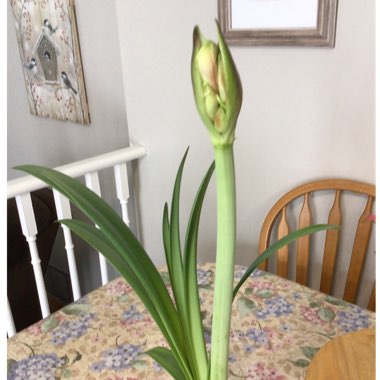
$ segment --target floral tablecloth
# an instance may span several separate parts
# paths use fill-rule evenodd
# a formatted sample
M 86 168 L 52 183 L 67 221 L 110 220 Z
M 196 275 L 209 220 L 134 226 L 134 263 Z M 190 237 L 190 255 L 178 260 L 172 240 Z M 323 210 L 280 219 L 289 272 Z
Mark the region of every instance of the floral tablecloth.
M 8 379 L 31 380 L 35 379 L 126 380 L 148 379 L 161 380 L 171 378 L 154 361 L 142 352 L 156 346 L 165 345 L 159 331 L 130 287 L 123 279 L 118 278 L 16 335 L 8 340 Z M 229 379 L 251 379 L 270 380 L 303 379 L 307 368 L 315 353 L 326 343 L 336 336 L 364 328 L 375 327 L 375 314 L 356 306 L 257 269 L 247 281 L 235 300 L 233 308 L 229 363 Z M 198 273 L 206 339 L 209 346 L 214 274 L 214 264 L 204 264 L 199 267 Z M 244 268 L 236 267 L 236 281 L 243 275 Z M 167 272 L 162 272 L 164 279 L 168 278 Z

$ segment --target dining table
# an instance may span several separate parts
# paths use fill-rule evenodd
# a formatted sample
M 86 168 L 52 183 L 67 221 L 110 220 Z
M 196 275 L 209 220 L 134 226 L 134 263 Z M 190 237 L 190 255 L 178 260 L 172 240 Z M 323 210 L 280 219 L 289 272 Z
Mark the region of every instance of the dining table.
M 144 352 L 154 347 L 167 345 L 155 323 L 124 278 L 118 277 L 11 337 L 7 340 L 8 379 L 17 380 L 49 379 L 110 380 L 136 380 L 145 379 L 162 380 L 171 378 L 159 365 Z M 375 328 L 375 313 L 340 299 L 261 270 L 255 270 L 240 289 L 233 303 L 231 323 L 228 379 L 282 380 L 289 379 L 304 379 L 308 368 L 321 348 L 338 337 L 365 329 L 370 330 Z M 207 349 L 211 349 L 211 328 L 215 263 L 204 263 L 198 265 L 198 282 L 205 338 Z M 245 266 L 235 266 L 236 284 L 246 270 Z M 161 274 L 170 292 L 169 276 L 163 267 Z

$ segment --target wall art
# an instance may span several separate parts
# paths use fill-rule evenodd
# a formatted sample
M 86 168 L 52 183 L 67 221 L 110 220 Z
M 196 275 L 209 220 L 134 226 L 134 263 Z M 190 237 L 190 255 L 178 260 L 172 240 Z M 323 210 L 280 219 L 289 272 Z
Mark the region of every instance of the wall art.
M 218 0 L 218 15 L 221 28 L 227 42 L 231 45 L 252 45 L 291 46 L 321 46 L 334 47 L 336 26 L 337 8 L 338 0 Z
M 84 124 L 89 124 L 90 120 L 80 53 L 76 21 L 74 0 L 10 0 L 19 48 L 28 100 L 31 114 Z

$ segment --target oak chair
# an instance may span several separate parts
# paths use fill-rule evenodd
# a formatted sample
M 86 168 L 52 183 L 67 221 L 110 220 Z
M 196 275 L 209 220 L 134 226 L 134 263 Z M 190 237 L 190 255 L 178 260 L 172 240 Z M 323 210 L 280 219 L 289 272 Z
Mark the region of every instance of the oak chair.
M 356 304 L 359 285 L 362 279 L 362 274 L 367 252 L 368 245 L 373 227 L 373 212 L 376 193 L 376 186 L 366 183 L 344 179 L 325 179 L 306 183 L 291 190 L 277 201 L 267 215 L 262 226 L 259 241 L 259 255 L 265 250 L 273 239 L 279 239 L 287 235 L 292 228 L 288 220 L 288 210 L 298 201 L 300 210 L 298 215 L 297 228 L 301 228 L 316 223 L 312 199 L 318 193 L 326 195 L 332 193 L 328 215 L 324 221 L 318 221 L 318 223 L 326 223 L 340 225 L 345 225 L 346 221 L 344 218 L 346 210 L 342 207 L 342 198 L 348 193 L 360 198 L 365 205 L 357 219 L 351 219 L 348 221 L 356 223 L 353 241 L 352 252 L 340 252 L 339 248 L 342 229 L 323 232 L 325 236 L 320 285 L 320 290 L 325 293 L 332 294 L 333 284 L 338 254 L 350 254 L 351 256 L 344 288 L 343 300 Z M 295 281 L 303 285 L 308 285 L 308 275 L 310 271 L 311 241 L 314 237 L 309 235 L 298 239 L 295 244 L 296 256 Z M 275 259 L 277 266 L 277 274 L 282 277 L 288 278 L 289 254 L 289 245 L 279 250 Z M 375 285 L 374 283 L 368 305 L 368 309 L 375 311 Z M 268 259 L 259 267 L 264 270 L 268 270 Z M 298 207 L 293 206 L 293 211 Z

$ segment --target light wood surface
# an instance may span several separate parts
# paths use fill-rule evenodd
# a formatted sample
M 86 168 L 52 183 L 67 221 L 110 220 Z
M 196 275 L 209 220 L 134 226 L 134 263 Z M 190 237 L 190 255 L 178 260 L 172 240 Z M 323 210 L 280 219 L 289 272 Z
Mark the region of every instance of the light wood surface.
M 321 222 L 339 225 L 344 223 L 353 225 L 356 229 L 353 246 L 351 252 L 341 252 L 341 254 L 350 255 L 350 265 L 348 270 L 343 299 L 351 303 L 355 303 L 359 286 L 362 278 L 362 271 L 364 266 L 368 245 L 373 228 L 373 223 L 370 217 L 373 212 L 376 193 L 375 186 L 367 183 L 345 179 L 325 179 L 306 183 L 291 190 L 277 201 L 267 215 L 263 223 L 259 240 L 259 255 L 270 245 L 272 232 L 279 240 L 291 231 L 287 211 L 297 202 L 299 198 L 303 199 L 303 204 L 298 217 L 298 229 L 315 223 L 313 210 L 312 197 L 315 193 L 321 191 L 331 196 L 326 200 L 332 203 L 327 205 L 329 211 L 327 220 Z M 326 233 L 320 286 L 320 290 L 325 293 L 331 294 L 335 273 L 339 270 L 336 266 L 341 234 L 341 230 L 330 230 Z M 309 258 L 311 254 L 310 235 L 298 239 L 296 250 L 297 255 L 296 270 L 296 282 L 308 286 Z M 344 219 L 341 204 L 341 199 L 345 193 L 355 195 L 364 202 L 364 207 L 357 219 L 353 218 Z M 289 250 L 287 246 L 280 249 L 277 253 L 277 274 L 282 277 L 288 278 Z M 373 295 L 367 305 L 370 310 L 375 311 L 375 298 Z M 259 267 L 264 270 L 268 270 L 268 259 Z M 277 224 L 277 234 L 275 230 Z
M 375 379 L 376 374 L 375 367 L 375 329 L 366 329 L 340 336 L 334 339 L 321 348 L 319 352 L 315 355 L 308 369 L 306 376 L 306 380 L 370 380 Z

